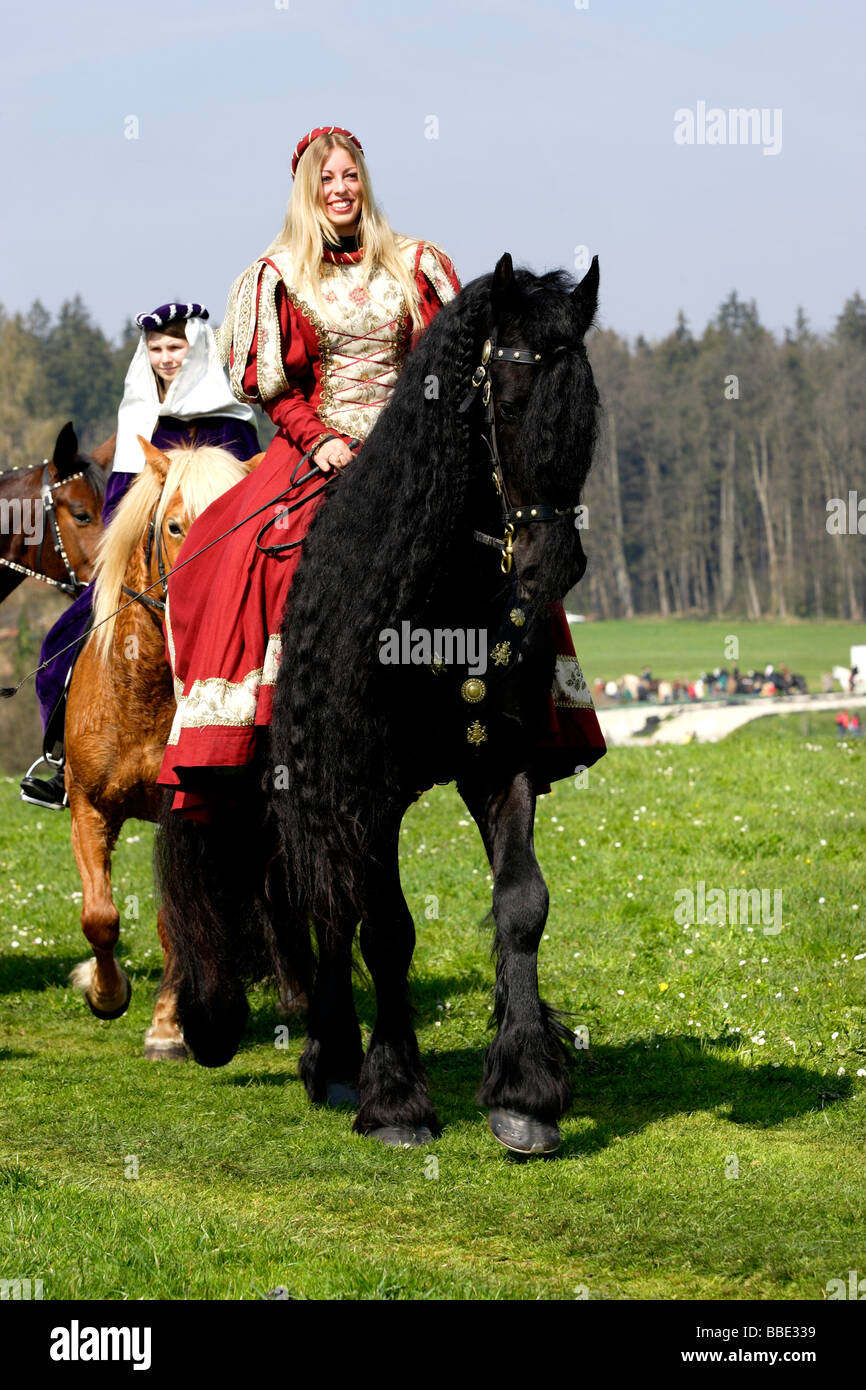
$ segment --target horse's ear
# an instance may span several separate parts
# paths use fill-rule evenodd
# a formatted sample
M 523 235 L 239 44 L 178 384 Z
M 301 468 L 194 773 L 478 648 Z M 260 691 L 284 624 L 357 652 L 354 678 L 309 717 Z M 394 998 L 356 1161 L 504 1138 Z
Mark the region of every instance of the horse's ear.
M 511 254 L 506 251 L 496 264 L 493 274 L 491 285 L 491 297 L 493 322 L 498 323 L 505 313 L 514 288 L 514 272 Z
M 593 256 L 589 270 L 572 293 L 572 304 L 575 317 L 581 337 L 585 335 L 592 323 L 597 310 L 599 281 L 599 265 L 597 256 Z
M 78 440 L 72 422 L 68 422 L 61 430 L 56 440 L 53 452 L 53 462 L 56 473 L 59 478 L 66 477 L 77 471 L 75 465 L 78 454 Z
M 170 462 L 166 455 L 141 436 L 137 436 L 138 441 L 142 448 L 145 459 L 145 466 L 157 474 L 162 484 L 165 482 Z

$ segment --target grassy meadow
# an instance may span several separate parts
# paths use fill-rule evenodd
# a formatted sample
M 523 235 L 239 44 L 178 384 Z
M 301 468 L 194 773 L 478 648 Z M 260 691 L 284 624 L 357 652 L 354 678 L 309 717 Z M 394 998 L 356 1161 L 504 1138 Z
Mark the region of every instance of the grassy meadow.
M 258 990 L 241 1052 L 222 1070 L 146 1061 L 140 1053 L 159 971 L 150 868 L 151 828 L 129 822 L 116 855 L 115 893 L 125 919 L 120 955 L 134 981 L 132 1008 L 122 1020 L 98 1023 L 66 985 L 69 968 L 87 954 L 77 919 L 80 888 L 68 840 L 68 819 L 20 804 L 14 783 L 0 782 L 0 1278 L 42 1278 L 45 1298 L 261 1298 L 280 1286 L 296 1299 L 823 1299 L 828 1281 L 866 1270 L 866 1197 L 862 1177 L 866 1122 L 866 882 L 864 874 L 864 745 L 837 742 L 831 714 L 760 720 L 715 746 L 612 750 L 580 788 L 564 782 L 538 804 L 537 848 L 551 891 L 551 912 L 539 959 L 543 994 L 589 1032 L 589 1050 L 574 1050 L 575 1104 L 563 1122 L 563 1148 L 551 1161 L 512 1162 L 492 1138 L 475 1099 L 490 1007 L 489 878 L 477 834 L 453 788 L 436 788 L 412 808 L 403 831 L 403 882 L 419 928 L 414 975 L 418 1034 L 445 1133 L 426 1149 L 394 1152 L 351 1134 L 348 1114 L 310 1108 L 296 1075 L 303 1026 L 283 1027 L 268 989 Z M 782 890 L 781 927 L 678 923 L 676 892 L 710 886 Z M 365 1032 L 373 1020 L 370 985 L 359 978 L 356 995 Z
M 600 621 L 572 625 L 572 636 L 587 680 L 620 678 L 625 672 L 637 673 L 648 666 L 656 679 L 694 679 L 703 671 L 738 665 L 741 671 L 763 670 L 769 662 L 806 676 L 810 691 L 821 691 L 821 674 L 831 672 L 834 665 L 848 665 L 851 644 L 866 643 L 866 626 L 844 622 L 811 623 L 794 621 L 785 623 L 728 618 L 721 620 L 638 618 L 632 620 Z M 732 635 L 739 643 L 739 655 L 733 659 L 726 655 L 726 643 Z

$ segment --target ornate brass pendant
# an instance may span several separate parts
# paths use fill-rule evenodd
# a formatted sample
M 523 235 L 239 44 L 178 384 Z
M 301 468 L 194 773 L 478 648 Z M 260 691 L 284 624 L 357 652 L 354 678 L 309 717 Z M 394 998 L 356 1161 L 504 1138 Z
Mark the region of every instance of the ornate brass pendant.
M 518 608 L 511 609 L 510 619 L 515 626 L 522 627 L 526 620 L 524 611 Z
M 484 681 L 478 678 L 473 677 L 464 681 L 461 687 L 461 694 L 463 699 L 469 703 L 478 703 L 486 696 L 486 685 Z
M 477 746 L 487 741 L 487 733 L 485 727 L 477 720 L 467 729 L 467 742 L 473 745 Z
M 494 646 L 491 651 L 491 656 L 495 665 L 507 665 L 511 658 L 511 644 L 507 641 L 501 641 Z

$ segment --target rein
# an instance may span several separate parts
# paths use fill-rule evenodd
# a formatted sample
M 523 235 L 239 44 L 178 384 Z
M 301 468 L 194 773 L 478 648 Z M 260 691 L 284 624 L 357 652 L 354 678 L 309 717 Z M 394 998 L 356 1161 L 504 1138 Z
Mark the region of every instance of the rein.
M 76 598 L 88 586 L 76 574 L 67 556 L 56 515 L 56 509 L 52 493 L 56 490 L 87 475 L 87 470 L 82 470 L 59 480 L 53 484 L 49 482 L 49 460 L 43 460 L 43 470 L 40 489 L 40 497 L 44 513 L 48 519 L 52 534 L 53 547 L 63 564 L 67 577 L 66 581 L 56 580 L 37 570 L 0 556 L 0 564 L 29 578 L 35 579 L 57 588 L 72 598 Z M 36 564 L 41 565 L 45 539 L 45 529 L 43 524 Z M 10 470 L 6 472 L 33 471 L 27 467 Z
M 495 325 L 482 348 L 480 364 L 474 370 L 469 391 L 458 408 L 459 414 L 467 411 L 475 401 L 477 389 L 483 384 L 481 399 L 484 409 L 482 437 L 488 451 L 494 485 L 501 504 L 504 533 L 502 541 L 476 529 L 472 533 L 476 541 L 500 550 L 502 572 L 509 575 L 513 562 L 513 540 L 516 527 L 541 522 L 551 522 L 577 514 L 580 506 L 558 508 L 546 503 L 530 503 L 515 507 L 508 494 L 496 437 L 495 416 L 492 395 L 492 381 L 489 368 L 491 360 L 535 367 L 547 360 L 543 355 L 530 350 L 497 346 L 497 329 Z M 565 345 L 554 349 L 550 356 L 554 357 L 566 351 Z

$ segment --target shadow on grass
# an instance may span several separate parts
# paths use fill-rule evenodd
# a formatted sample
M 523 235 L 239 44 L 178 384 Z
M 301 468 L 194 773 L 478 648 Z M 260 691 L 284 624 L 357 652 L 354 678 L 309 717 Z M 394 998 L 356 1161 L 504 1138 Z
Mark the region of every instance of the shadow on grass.
M 258 1086 L 275 1087 L 282 1087 L 293 1084 L 300 1085 L 300 1077 L 293 1071 L 281 1071 L 273 1073 L 234 1073 L 220 1078 L 220 1084 L 235 1087 L 254 1087 Z
M 724 1110 L 730 1124 L 763 1129 L 849 1100 L 854 1092 L 849 1079 L 799 1066 L 763 1064 L 747 1067 L 718 1053 L 741 1048 L 739 1034 L 700 1039 L 689 1035 L 674 1035 L 612 1047 L 601 1046 L 576 1056 L 573 1071 L 574 1100 L 565 1118 L 583 1117 L 594 1122 L 591 1129 L 566 1138 L 556 1157 L 587 1156 L 673 1115 Z M 460 1049 L 426 1058 L 434 1102 L 444 1125 L 478 1118 L 481 1108 L 473 1097 L 481 1077 L 482 1049 Z
M 69 975 L 74 966 L 85 957 L 86 943 L 85 950 L 77 954 L 58 956 L 30 956 L 25 954 L 5 955 L 0 958 L 0 995 L 13 994 L 28 991 L 38 991 L 57 986 L 67 987 Z

